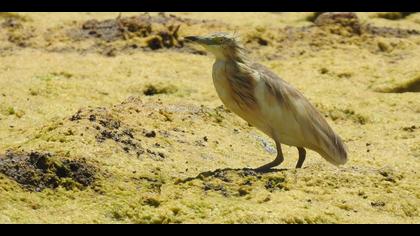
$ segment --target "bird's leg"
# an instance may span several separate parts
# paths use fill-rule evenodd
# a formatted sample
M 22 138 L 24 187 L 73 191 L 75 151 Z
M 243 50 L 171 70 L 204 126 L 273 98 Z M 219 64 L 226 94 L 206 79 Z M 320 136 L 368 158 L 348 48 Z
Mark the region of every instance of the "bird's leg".
M 257 168 L 256 171 L 259 172 L 263 172 L 268 170 L 276 166 L 280 165 L 283 161 L 284 159 L 280 143 L 276 141 L 277 155 L 275 159 L 271 162 L 262 166 Z
M 298 161 L 296 165 L 296 168 L 301 168 L 305 160 L 306 154 L 306 150 L 304 148 L 298 147 L 299 157 Z

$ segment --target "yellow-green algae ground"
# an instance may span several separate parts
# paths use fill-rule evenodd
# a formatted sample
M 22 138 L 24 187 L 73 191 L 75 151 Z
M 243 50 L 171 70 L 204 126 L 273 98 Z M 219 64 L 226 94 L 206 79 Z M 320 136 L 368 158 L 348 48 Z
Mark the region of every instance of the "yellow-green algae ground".
M 27 189 L 8 176 L 0 173 L 0 223 L 420 223 L 420 96 L 419 92 L 420 70 L 420 19 L 420 12 L 400 19 L 398 13 L 357 13 L 363 33 L 353 32 L 354 28 L 337 24 L 314 26 L 312 13 L 197 13 L 149 14 L 154 19 L 169 19 L 181 26 L 168 49 L 150 50 L 150 40 L 162 40 L 165 36 L 150 35 L 145 38 L 136 34 L 137 27 L 119 38 L 107 41 L 100 38 L 104 35 L 88 36 L 78 34 L 87 20 L 114 20 L 118 13 L 0 13 L 0 156 L 8 150 L 15 153 L 35 151 L 50 153 L 57 159 L 84 160 L 96 168 L 95 183 L 85 188 L 47 188 L 41 191 Z M 259 175 L 248 169 L 270 162 L 275 155 L 272 141 L 223 107 L 214 90 L 211 78 L 212 58 L 203 54 L 200 48 L 184 44 L 181 37 L 191 34 L 203 34 L 216 31 L 237 31 L 255 59 L 268 66 L 304 93 L 327 118 L 332 127 L 342 136 L 349 149 L 349 162 L 344 166 L 337 168 L 327 163 L 316 153 L 309 151 L 303 169 L 294 169 L 298 150 L 284 146 L 285 162 L 275 171 Z M 124 13 L 122 17 L 137 16 L 141 13 Z M 157 22 L 151 32 L 166 24 Z M 373 33 L 370 27 L 376 27 L 383 33 Z

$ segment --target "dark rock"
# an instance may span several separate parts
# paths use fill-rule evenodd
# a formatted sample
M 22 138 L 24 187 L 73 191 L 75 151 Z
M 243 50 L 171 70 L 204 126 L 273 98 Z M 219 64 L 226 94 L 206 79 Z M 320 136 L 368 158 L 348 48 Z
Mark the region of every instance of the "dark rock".
M 24 153 L 7 152 L 5 157 L 0 156 L 0 172 L 19 183 L 25 188 L 31 191 L 41 191 L 46 188 L 54 189 L 60 186 L 69 190 L 75 188 L 83 189 L 88 186 L 92 185 L 95 179 L 96 168 L 88 164 L 83 159 L 79 160 L 62 160 L 47 153 L 34 152 Z

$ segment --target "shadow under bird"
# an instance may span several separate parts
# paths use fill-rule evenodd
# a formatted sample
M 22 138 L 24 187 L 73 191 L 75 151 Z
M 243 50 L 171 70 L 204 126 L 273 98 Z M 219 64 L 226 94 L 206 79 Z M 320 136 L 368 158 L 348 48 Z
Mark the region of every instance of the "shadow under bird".
M 189 36 L 184 39 L 199 44 L 215 56 L 212 73 L 213 81 L 218 95 L 226 107 L 273 139 L 276 143 L 277 153 L 275 160 L 256 169 L 258 171 L 266 171 L 282 163 L 284 159 L 281 144 L 298 147 L 299 158 L 295 168 L 301 168 L 304 162 L 306 154 L 305 148 L 310 149 L 318 153 L 329 162 L 335 165 L 345 164 L 347 160 L 346 148 L 341 139 L 332 129 L 324 118 L 304 96 L 295 88 L 264 66 L 253 62 L 247 57 L 246 52 L 236 36 L 226 33 L 217 33 L 207 36 Z

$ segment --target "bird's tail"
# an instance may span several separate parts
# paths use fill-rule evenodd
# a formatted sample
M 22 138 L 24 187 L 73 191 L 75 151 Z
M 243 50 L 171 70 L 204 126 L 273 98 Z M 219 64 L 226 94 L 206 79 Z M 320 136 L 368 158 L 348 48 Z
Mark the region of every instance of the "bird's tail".
M 328 137 L 328 141 L 324 143 L 327 144 L 322 149 L 322 150 L 317 151 L 320 153 L 322 157 L 332 164 L 336 165 L 336 166 L 345 164 L 348 160 L 347 155 L 347 148 L 338 135 L 335 134 Z

